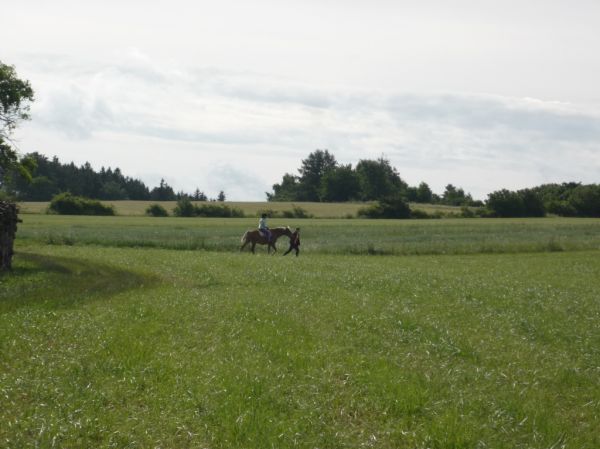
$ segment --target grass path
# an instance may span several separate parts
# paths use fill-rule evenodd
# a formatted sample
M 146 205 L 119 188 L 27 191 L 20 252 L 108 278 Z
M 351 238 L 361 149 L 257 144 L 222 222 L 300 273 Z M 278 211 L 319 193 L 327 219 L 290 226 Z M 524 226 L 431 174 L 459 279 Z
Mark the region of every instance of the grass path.
M 292 258 L 156 249 L 47 246 L 20 240 L 14 276 L 0 278 L 0 434 L 5 447 L 254 448 L 346 448 L 369 447 L 394 448 L 499 448 L 600 447 L 597 425 L 600 412 L 600 302 L 600 264 L 597 251 L 531 254 L 377 257 L 326 255 Z

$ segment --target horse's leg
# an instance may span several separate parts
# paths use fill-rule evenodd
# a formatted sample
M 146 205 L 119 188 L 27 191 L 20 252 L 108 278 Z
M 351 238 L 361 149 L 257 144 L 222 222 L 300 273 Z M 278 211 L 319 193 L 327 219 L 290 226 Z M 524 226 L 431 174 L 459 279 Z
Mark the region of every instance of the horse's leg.
M 256 242 L 253 241 L 252 243 L 251 250 L 253 254 L 255 254 L 255 250 Z

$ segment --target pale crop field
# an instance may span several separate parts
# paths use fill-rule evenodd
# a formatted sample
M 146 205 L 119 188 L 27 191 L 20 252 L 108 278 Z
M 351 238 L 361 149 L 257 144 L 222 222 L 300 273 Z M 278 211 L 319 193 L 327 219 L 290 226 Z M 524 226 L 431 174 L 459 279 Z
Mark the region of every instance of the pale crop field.
M 0 277 L 0 447 L 203 448 L 600 448 L 598 426 L 600 411 L 600 261 L 598 220 L 464 220 L 421 221 L 291 220 L 304 232 L 300 258 L 237 252 L 237 240 L 255 220 L 165 219 L 134 217 L 54 217 L 25 215 L 18 237 L 14 273 Z M 371 247 L 349 252 L 348 238 L 370 240 Z M 190 244 L 176 245 L 188 235 Z
M 218 203 L 194 201 L 192 203 L 197 205 L 208 204 L 222 204 L 242 210 L 247 217 L 259 216 L 263 212 L 269 211 L 280 213 L 285 211 L 292 212 L 294 207 L 299 207 L 316 218 L 353 218 L 361 208 L 367 207 L 370 203 L 353 202 L 341 203 L 299 202 L 230 202 Z M 177 202 L 173 201 L 102 201 L 103 204 L 114 206 L 117 215 L 132 216 L 144 216 L 147 208 L 152 204 L 160 204 L 172 215 Z M 412 209 L 420 210 L 430 213 L 439 212 L 447 214 L 460 214 L 460 207 L 440 205 L 420 204 L 411 204 Z M 26 214 L 43 214 L 48 210 L 49 202 L 24 202 L 19 204 L 21 211 Z

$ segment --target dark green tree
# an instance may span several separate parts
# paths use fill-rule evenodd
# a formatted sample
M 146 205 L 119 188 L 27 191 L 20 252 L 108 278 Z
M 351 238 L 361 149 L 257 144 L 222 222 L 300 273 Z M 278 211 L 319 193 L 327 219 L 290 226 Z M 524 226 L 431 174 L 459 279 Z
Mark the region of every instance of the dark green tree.
M 197 188 L 194 193 L 193 195 L 193 199 L 196 201 L 207 201 L 207 196 L 201 191 Z
M 367 201 L 372 200 L 376 200 L 399 195 L 405 195 L 408 186 L 400 177 L 395 168 L 391 166 L 390 161 L 382 157 L 376 160 L 362 160 L 357 164 L 356 169 L 360 183 L 362 199 Z
M 37 176 L 32 179 L 30 184 L 28 185 L 26 199 L 32 201 L 47 201 L 49 200 L 58 193 L 58 191 L 55 184 L 52 180 L 45 176 Z
M 321 189 L 320 200 L 328 202 L 343 202 L 351 200 L 356 200 L 360 198 L 360 183 L 358 175 L 352 168 L 351 164 L 346 165 L 340 165 L 329 171 L 323 177 L 321 183 Z
M 288 173 L 284 174 L 281 184 L 273 184 L 273 193 L 266 192 L 267 200 L 270 201 L 299 201 L 299 193 L 300 185 L 298 177 Z
M 586 217 L 600 217 L 600 185 L 592 184 L 590 185 L 582 185 L 575 188 L 571 193 L 568 200 L 568 203 L 575 212 L 577 216 Z
M 123 200 L 127 199 L 127 193 L 120 183 L 116 181 L 107 181 L 102 187 L 100 191 L 100 198 L 103 199 L 119 200 Z
M 35 167 L 33 161 L 28 158 L 21 157 L 12 143 L 11 134 L 20 121 L 29 119 L 30 104 L 34 99 L 34 93 L 28 81 L 19 79 L 13 66 L 6 65 L 0 61 L 0 187 L 4 186 L 5 178 L 10 172 L 15 172 L 27 179 L 31 179 L 31 173 Z
M 223 202 L 227 199 L 226 198 L 225 194 L 223 190 L 221 190 L 218 195 L 217 200 L 217 201 L 222 202 Z
M 506 189 L 501 190 L 489 194 L 486 203 L 487 208 L 497 217 L 539 217 L 545 215 L 545 209 L 542 201 L 539 195 L 534 191 L 530 189 L 525 189 L 517 191 L 510 191 Z
M 453 184 L 448 184 L 446 187 L 441 200 L 443 204 L 454 206 L 465 206 L 469 205 L 473 203 L 473 199 L 471 195 L 466 193 L 462 188 L 458 188 L 452 185 Z
M 415 201 L 419 203 L 433 203 L 433 193 L 427 183 L 421 182 L 417 188 L 416 199 Z
M 335 157 L 327 150 L 322 150 L 318 149 L 308 155 L 307 159 L 303 160 L 301 168 L 299 170 L 300 175 L 299 182 L 299 196 L 298 200 L 303 201 L 320 201 L 321 183 L 324 176 L 331 171 L 336 168 L 337 164 Z
M 174 191 L 172 187 L 167 184 L 164 179 L 161 179 L 159 186 L 154 188 L 150 193 L 150 199 L 157 201 L 172 201 L 176 200 L 176 196 Z

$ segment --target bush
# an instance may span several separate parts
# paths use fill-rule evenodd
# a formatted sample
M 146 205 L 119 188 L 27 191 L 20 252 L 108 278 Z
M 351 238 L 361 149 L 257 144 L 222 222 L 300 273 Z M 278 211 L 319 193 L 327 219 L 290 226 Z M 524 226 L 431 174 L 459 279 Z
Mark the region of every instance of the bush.
M 162 206 L 159 204 L 156 203 L 149 205 L 145 212 L 147 216 L 160 217 L 166 217 L 169 215 L 166 209 Z
M 178 217 L 191 217 L 195 216 L 195 208 L 191 201 L 186 197 L 184 197 L 177 201 L 176 206 L 173 211 L 174 215 Z
M 487 207 L 498 217 L 541 217 L 545 215 L 545 209 L 540 195 L 530 189 L 525 189 L 517 191 L 511 191 L 505 189 L 488 194 Z
M 257 212 L 256 216 L 259 217 L 266 213 L 268 217 L 273 218 L 312 218 L 315 216 L 308 213 L 308 211 L 303 208 L 298 206 L 292 205 L 292 210 L 287 210 L 279 211 L 271 209 L 262 209 Z
M 66 215 L 103 215 L 101 216 L 116 215 L 113 206 L 108 206 L 103 204 L 99 201 L 73 195 L 67 192 L 53 196 L 49 207 L 49 211 L 57 214 Z
M 582 217 L 600 217 L 600 185 L 590 184 L 592 185 L 580 185 L 571 191 L 568 202 L 571 207 L 576 211 L 576 215 Z
M 476 208 L 474 212 L 476 217 L 485 218 L 494 218 L 495 216 L 494 212 L 489 209 L 485 207 L 478 207 L 480 208 Z
M 401 219 L 407 219 L 411 217 L 411 211 L 409 205 L 405 202 L 403 198 L 399 196 L 389 197 L 380 201 L 369 207 L 360 209 L 357 215 L 369 218 L 378 218 Z
M 304 208 L 297 206 L 293 205 L 293 209 L 291 211 L 287 210 L 283 211 L 282 214 L 284 218 L 312 218 L 313 216 L 314 215 L 308 213 Z
M 421 209 L 416 209 L 411 211 L 411 218 L 418 219 L 427 219 L 440 218 L 442 217 L 432 214 L 430 214 L 425 211 Z
M 178 201 L 174 211 L 174 215 L 180 217 L 211 217 L 234 218 L 240 218 L 244 217 L 243 210 L 222 204 L 209 204 L 195 205 L 187 198 L 183 198 Z
M 462 206 L 461 208 L 461 212 L 460 216 L 463 218 L 474 218 L 477 216 L 476 215 L 475 211 L 471 208 L 467 206 Z
M 572 217 L 577 216 L 577 212 L 573 206 L 569 202 L 565 200 L 552 200 L 546 204 L 546 208 L 549 213 L 561 216 L 568 217 Z
M 243 211 L 237 208 L 226 206 L 228 205 L 216 204 L 205 204 L 200 206 L 196 206 L 194 209 L 195 216 L 204 217 L 217 217 L 236 218 L 240 218 L 244 217 Z

